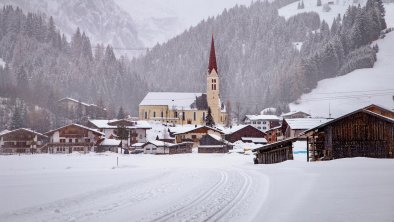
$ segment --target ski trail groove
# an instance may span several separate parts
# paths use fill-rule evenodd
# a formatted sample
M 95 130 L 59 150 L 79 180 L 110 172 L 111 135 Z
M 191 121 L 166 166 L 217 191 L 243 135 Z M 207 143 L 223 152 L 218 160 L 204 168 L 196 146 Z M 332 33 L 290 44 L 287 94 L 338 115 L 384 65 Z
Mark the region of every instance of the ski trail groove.
M 212 187 L 208 189 L 210 190 L 192 201 L 186 205 L 165 214 L 157 218 L 152 220 L 152 222 L 165 221 L 166 221 L 175 215 L 177 215 L 199 205 L 200 203 L 208 198 L 214 193 L 223 185 L 227 182 L 228 176 L 225 172 L 221 172 L 221 177 L 219 181 Z

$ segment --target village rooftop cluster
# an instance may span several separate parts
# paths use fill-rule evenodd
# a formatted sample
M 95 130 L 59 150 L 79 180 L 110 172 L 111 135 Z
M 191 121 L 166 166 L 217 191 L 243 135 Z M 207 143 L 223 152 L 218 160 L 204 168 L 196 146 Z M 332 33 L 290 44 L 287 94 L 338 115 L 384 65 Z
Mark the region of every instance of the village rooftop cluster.
M 299 155 L 307 161 L 329 160 L 350 157 L 394 158 L 394 111 L 374 104 L 354 111 L 335 119 L 311 117 L 308 113 L 300 111 L 281 114 L 281 116 L 273 115 L 271 108 L 263 110 L 259 115 L 246 115 L 241 125 L 234 125 L 220 96 L 220 84 L 213 35 L 212 38 L 208 70 L 206 78 L 206 93 L 182 92 L 149 92 L 141 102 L 139 106 L 139 116 L 108 120 L 102 119 L 88 119 L 85 124 L 71 123 L 59 128 L 51 130 L 43 134 L 24 128 L 0 132 L 0 154 L 58 153 L 65 154 L 76 152 L 82 153 L 97 152 L 114 152 L 126 154 L 176 154 L 197 152 L 202 153 L 227 153 L 231 152 L 248 153 L 253 152 L 257 157 L 253 160 L 257 164 L 268 164 L 291 160 Z M 70 98 L 63 98 L 56 103 L 58 107 L 72 113 L 80 112 L 88 116 L 99 116 L 106 110 L 94 104 L 89 104 Z

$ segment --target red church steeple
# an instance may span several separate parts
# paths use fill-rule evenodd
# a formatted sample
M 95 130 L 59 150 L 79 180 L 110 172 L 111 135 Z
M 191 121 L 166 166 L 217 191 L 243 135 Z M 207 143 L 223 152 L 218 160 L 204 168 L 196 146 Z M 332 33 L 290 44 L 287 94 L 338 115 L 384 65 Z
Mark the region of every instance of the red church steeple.
M 210 53 L 209 64 L 208 69 L 208 73 L 211 73 L 214 68 L 216 72 L 218 72 L 216 60 L 215 48 L 214 43 L 214 37 L 212 33 L 212 39 Z

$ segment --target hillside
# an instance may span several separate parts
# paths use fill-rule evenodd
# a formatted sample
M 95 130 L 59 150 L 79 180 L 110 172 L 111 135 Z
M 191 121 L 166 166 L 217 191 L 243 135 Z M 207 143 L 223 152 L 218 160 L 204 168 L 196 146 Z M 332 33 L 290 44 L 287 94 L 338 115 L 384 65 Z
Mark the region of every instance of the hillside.
M 109 44 L 116 48 L 133 48 L 143 47 L 143 43 L 138 35 L 137 28 L 132 17 L 112 0 L 86 0 L 82 1 L 76 0 L 0 0 L 0 5 L 11 5 L 18 6 L 26 12 L 39 13 L 45 13 L 47 17 L 52 16 L 58 28 L 69 38 L 73 35 L 78 27 L 86 33 L 90 38 L 93 45 L 98 43 Z M 124 50 L 118 52 L 124 53 Z
M 290 104 L 290 110 L 303 110 L 309 112 L 313 115 L 320 116 L 328 116 L 330 106 L 332 117 L 336 117 L 366 105 L 373 103 L 394 109 L 394 71 L 394 53 L 394 32 L 390 32 L 384 39 L 380 39 L 375 42 L 379 47 L 379 51 L 377 54 L 377 61 L 373 68 L 356 70 L 346 75 L 334 78 L 322 80 L 318 84 L 316 89 L 309 93 L 303 95 L 294 103 Z M 388 27 L 394 27 L 394 3 L 385 4 L 386 12 L 386 21 Z
M 349 6 L 357 6 L 359 3 L 362 7 L 366 2 L 368 0 L 321 0 L 322 6 L 317 6 L 317 0 L 302 0 L 305 6 L 305 9 L 297 9 L 299 1 L 290 4 L 283 7 L 278 10 L 279 15 L 283 16 L 287 19 L 298 14 L 306 12 L 315 12 L 319 14 L 321 20 L 324 20 L 331 26 L 334 19 L 339 14 L 344 15 Z M 329 2 L 335 3 L 329 7 L 332 8 L 328 11 L 323 11 L 323 5 Z

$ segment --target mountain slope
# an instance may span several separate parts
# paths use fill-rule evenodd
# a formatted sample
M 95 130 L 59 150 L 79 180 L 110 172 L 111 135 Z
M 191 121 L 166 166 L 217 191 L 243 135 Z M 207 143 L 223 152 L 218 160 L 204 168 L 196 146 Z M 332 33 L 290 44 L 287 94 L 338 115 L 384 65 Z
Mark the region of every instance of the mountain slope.
M 290 104 L 290 110 L 301 110 L 309 112 L 313 115 L 320 116 L 329 116 L 329 108 L 333 117 L 337 117 L 351 111 L 369 104 L 373 103 L 394 109 L 394 63 L 394 32 L 391 32 L 383 39 L 378 40 L 373 43 L 379 45 L 379 52 L 376 54 L 378 59 L 373 68 L 356 70 L 346 75 L 334 78 L 323 80 L 319 82 L 317 88 L 306 94 L 302 95 L 300 99 L 294 103 Z M 394 27 L 394 3 L 385 4 L 386 14 L 386 20 L 388 27 Z
M 292 16 L 305 12 L 315 12 L 319 14 L 321 20 L 325 20 L 331 27 L 331 25 L 334 19 L 339 13 L 342 17 L 350 5 L 356 6 L 359 4 L 364 7 L 366 0 L 321 0 L 322 6 L 317 6 L 317 0 L 302 0 L 305 6 L 305 9 L 297 9 L 299 1 L 295 2 L 284 7 L 278 10 L 279 15 L 283 16 L 287 19 Z M 323 9 L 323 5 L 328 4 L 329 1 L 335 4 L 330 4 L 330 11 L 324 11 Z
M 70 37 L 73 35 L 78 27 L 90 37 L 93 44 L 100 43 L 109 44 L 116 48 L 122 48 L 139 47 L 144 46 L 137 33 L 136 27 L 131 16 L 120 8 L 113 0 L 86 0 L 82 1 L 76 0 L 0 0 L 0 5 L 12 5 L 17 6 L 28 12 L 42 12 L 49 16 L 53 16 L 55 22 L 61 31 Z

